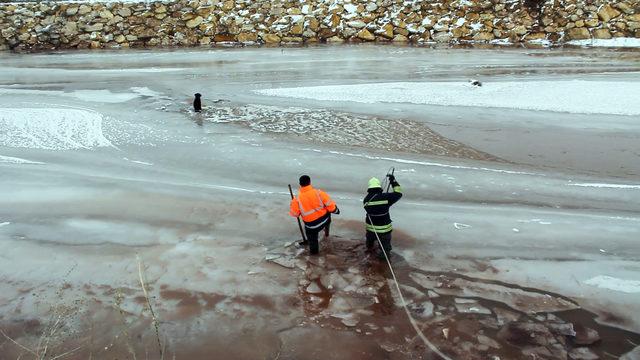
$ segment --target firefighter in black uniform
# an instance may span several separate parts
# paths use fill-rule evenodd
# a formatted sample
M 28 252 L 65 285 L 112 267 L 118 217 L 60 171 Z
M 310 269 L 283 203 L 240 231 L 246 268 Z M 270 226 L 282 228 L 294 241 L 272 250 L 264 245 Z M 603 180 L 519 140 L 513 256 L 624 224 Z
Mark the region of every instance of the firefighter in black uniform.
M 402 196 L 402 191 L 400 186 L 393 175 L 387 175 L 394 192 L 383 192 L 380 180 L 374 177 L 369 180 L 368 187 L 368 192 L 363 201 L 364 208 L 366 212 L 366 244 L 367 250 L 372 250 L 379 237 L 381 244 L 388 257 L 392 248 L 391 244 L 392 224 L 389 212 L 391 206 L 399 200 Z M 382 250 L 378 254 L 379 259 L 384 260 L 385 256 Z

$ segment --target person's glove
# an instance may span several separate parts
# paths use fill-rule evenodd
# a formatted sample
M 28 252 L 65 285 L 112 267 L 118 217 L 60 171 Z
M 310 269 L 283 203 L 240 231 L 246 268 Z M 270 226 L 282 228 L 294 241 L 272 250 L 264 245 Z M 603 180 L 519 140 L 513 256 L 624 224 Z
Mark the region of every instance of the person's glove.
M 341 214 L 340 213 L 340 211 L 338 207 L 336 205 L 336 208 L 334 212 L 333 213 L 337 215 Z
M 388 174 L 387 176 L 390 182 L 392 183 L 396 181 L 395 176 L 392 174 Z

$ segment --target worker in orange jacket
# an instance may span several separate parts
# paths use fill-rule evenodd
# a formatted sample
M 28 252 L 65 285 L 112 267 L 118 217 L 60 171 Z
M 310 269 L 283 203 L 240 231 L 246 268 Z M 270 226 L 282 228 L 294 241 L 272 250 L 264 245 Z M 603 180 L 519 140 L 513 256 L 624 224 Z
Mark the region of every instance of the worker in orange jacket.
M 310 254 L 318 254 L 319 250 L 318 237 L 319 232 L 323 229 L 325 230 L 325 238 L 329 236 L 329 232 L 331 220 L 331 213 L 339 214 L 340 212 L 334 201 L 323 191 L 312 187 L 309 175 L 304 175 L 299 178 L 300 189 L 298 195 L 292 199 L 290 205 L 290 215 L 294 217 L 302 216 L 302 219 L 305 225 L 305 231 L 310 250 Z M 303 241 L 301 245 L 306 245 Z

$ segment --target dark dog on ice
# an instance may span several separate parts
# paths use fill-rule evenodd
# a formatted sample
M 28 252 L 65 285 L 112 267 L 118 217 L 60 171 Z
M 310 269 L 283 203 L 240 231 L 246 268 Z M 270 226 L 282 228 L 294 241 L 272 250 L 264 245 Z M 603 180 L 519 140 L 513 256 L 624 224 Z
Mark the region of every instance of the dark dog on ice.
M 194 111 L 197 112 L 201 112 L 202 108 L 201 101 L 201 95 L 200 93 L 196 93 L 195 96 L 195 98 L 193 102 Z
M 469 80 L 469 82 L 472 86 L 481 87 L 482 87 L 482 83 L 478 80 L 474 79 L 470 79 L 472 80 Z

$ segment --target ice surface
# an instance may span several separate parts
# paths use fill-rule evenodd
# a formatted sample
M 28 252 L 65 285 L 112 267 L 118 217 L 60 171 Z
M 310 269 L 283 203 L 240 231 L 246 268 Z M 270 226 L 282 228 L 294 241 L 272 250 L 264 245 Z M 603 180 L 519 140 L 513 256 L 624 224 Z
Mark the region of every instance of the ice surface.
M 355 85 L 321 86 L 257 90 L 256 93 L 263 95 L 329 101 L 348 101 L 366 103 L 405 103 L 453 106 L 489 107 L 594 114 L 640 115 L 640 105 L 636 100 L 635 94 L 640 92 L 640 86 L 637 82 L 617 81 L 595 81 L 574 80 L 572 81 L 515 81 L 484 82 L 482 87 L 477 87 L 461 82 L 409 82 L 375 83 Z
M 635 117 L 450 106 L 376 102 L 377 90 L 361 93 L 366 103 L 273 97 L 256 94 L 252 90 L 412 82 L 461 84 L 474 77 L 488 84 L 580 80 L 595 85 L 638 82 L 636 54 L 622 50 L 444 49 L 387 46 L 319 47 L 293 49 L 266 48 L 42 54 L 0 54 L 3 104 L 11 109 L 36 109 L 61 120 L 31 125 L 37 138 L 28 140 L 12 121 L 1 123 L 0 220 L 0 237 L 0 310 L 4 316 L 2 326 L 49 318 L 51 305 L 62 302 L 99 327 L 106 347 L 124 328 L 112 307 L 121 294 L 127 319 L 152 332 L 139 282 L 136 254 L 140 256 L 163 334 L 183 347 L 176 357 L 197 359 L 246 349 L 252 353 L 220 357 L 250 359 L 286 357 L 321 336 L 332 346 L 341 339 L 350 339 L 343 351 L 354 349 L 349 358 L 416 358 L 404 352 L 420 348 L 404 339 L 415 336 L 388 287 L 386 269 L 364 252 L 362 203 L 367 181 L 394 166 L 405 195 L 391 210 L 394 223 L 393 244 L 398 266 L 415 269 L 398 274 L 411 311 L 424 325 L 449 311 L 462 318 L 494 317 L 482 314 L 461 314 L 453 311 L 452 297 L 471 297 L 497 314 L 494 300 L 527 312 L 586 308 L 629 329 L 640 329 L 638 294 L 612 290 L 584 283 L 603 274 L 630 281 L 638 280 L 640 201 L 637 185 L 638 124 Z M 288 215 L 289 196 L 286 185 L 308 172 L 316 185 L 330 193 L 342 211 L 332 222 L 332 238 L 321 242 L 321 257 L 307 256 L 307 251 L 290 245 L 301 237 L 295 220 Z M 422 287 L 406 278 L 412 271 L 447 275 Z M 190 107 L 194 92 L 203 93 L 206 112 L 194 114 Z M 314 282 L 324 291 L 313 296 L 304 290 Z M 213 349 L 202 356 L 189 356 L 188 349 Z M 22 160 L 46 163 L 40 167 L 23 164 Z M 571 184 L 612 184 L 617 186 L 575 186 Z M 67 151 L 44 150 L 44 144 Z M 119 356 L 130 357 L 123 344 Z M 368 340 L 366 354 L 359 345 Z M 463 95 L 472 89 L 459 85 Z M 19 142 L 33 147 L 14 147 Z
M 605 289 L 607 289 L 627 293 L 640 293 L 640 281 L 636 280 L 626 280 L 604 275 L 600 275 L 584 281 L 584 283 L 590 285 Z
M 103 118 L 100 114 L 90 111 L 74 109 L 9 108 L 0 108 L 0 128 L 4 130 L 0 134 L 0 146 L 38 149 L 57 150 L 77 149 L 81 148 L 88 149 L 96 147 L 112 146 L 111 142 L 105 138 L 102 132 L 102 124 Z

